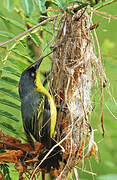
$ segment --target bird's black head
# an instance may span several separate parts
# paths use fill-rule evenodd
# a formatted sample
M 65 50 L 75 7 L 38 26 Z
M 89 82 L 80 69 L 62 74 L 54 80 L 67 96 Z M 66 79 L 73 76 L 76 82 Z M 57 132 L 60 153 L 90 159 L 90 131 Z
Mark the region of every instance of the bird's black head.
M 34 63 L 26 69 L 24 71 L 21 75 L 19 83 L 19 94 L 21 99 L 22 99 L 29 93 L 33 92 L 36 87 L 35 84 L 36 74 L 39 67 L 43 59 L 42 57 L 40 60 Z
M 29 69 L 24 71 L 21 76 L 20 78 L 19 85 L 19 94 L 21 99 L 25 97 L 25 95 L 26 95 L 32 91 L 33 89 L 34 91 L 35 85 L 36 71 L 34 67 L 33 67 Z

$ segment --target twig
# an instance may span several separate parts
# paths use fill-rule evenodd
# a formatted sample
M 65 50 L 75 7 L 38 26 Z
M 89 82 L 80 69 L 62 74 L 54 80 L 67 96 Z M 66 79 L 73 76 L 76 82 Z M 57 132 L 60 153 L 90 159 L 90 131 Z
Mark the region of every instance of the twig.
M 89 160 L 89 166 L 92 173 L 93 171 L 90 159 Z M 92 179 L 95 180 L 95 176 L 96 175 L 92 174 Z
M 83 172 L 85 172 L 89 174 L 94 175 L 96 176 L 97 174 L 93 172 L 91 172 L 85 169 L 79 168 L 81 167 L 75 167 L 78 169 L 82 171 Z
M 112 3 L 116 2 L 117 0 L 113 0 L 103 3 L 101 4 L 103 5 L 101 5 L 95 9 L 99 9 Z
M 100 85 L 101 95 L 101 128 L 102 126 L 103 135 L 104 137 L 105 129 L 104 131 L 103 120 L 103 82 L 101 77 L 100 81 Z
M 70 132 L 58 143 L 52 147 L 46 155 L 35 169 L 33 172 L 31 177 L 30 180 L 32 180 L 33 177 L 35 173 L 39 167 L 44 161 L 45 159 L 46 161 L 46 159 L 56 147 L 60 145 L 72 132 L 72 130 L 70 130 Z
M 79 180 L 78 173 L 76 167 L 74 167 L 74 171 L 75 177 L 76 180 Z
M 98 55 L 100 62 L 101 60 L 101 53 L 100 46 L 97 35 L 95 29 L 94 30 L 94 34 L 95 38 L 98 51 Z
M 111 19 L 117 20 L 117 16 L 116 18 L 115 16 L 102 11 L 99 11 L 95 9 L 93 11 L 94 13 L 98 13 L 106 16 L 110 18 Z
M 103 133 L 103 137 L 104 135 L 104 131 L 105 133 L 103 123 L 103 74 L 101 71 L 100 83 L 101 97 L 101 125 Z M 95 29 L 94 28 L 94 33 L 97 45 L 98 50 L 99 60 L 100 66 L 101 64 L 101 52 L 99 43 Z
M 114 118 L 117 120 L 117 117 L 115 116 L 107 105 L 108 104 L 105 104 L 108 110 L 113 117 Z
M 47 19 L 40 23 L 34 26 L 20 34 L 9 40 L 2 43 L 0 43 L 0 47 L 9 43 L 16 40 L 29 33 L 32 32 L 32 31 L 40 26 L 41 26 L 47 23 L 48 22 L 53 21 L 56 17 L 57 19 L 58 15 Z

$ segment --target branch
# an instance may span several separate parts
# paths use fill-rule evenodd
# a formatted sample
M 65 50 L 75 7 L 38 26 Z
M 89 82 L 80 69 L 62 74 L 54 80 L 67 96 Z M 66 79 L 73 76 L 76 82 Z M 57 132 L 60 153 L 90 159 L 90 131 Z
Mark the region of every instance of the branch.
M 47 23 L 48 22 L 52 21 L 59 16 L 57 14 L 57 16 L 49 18 L 38 24 L 34 26 L 26 31 L 25 31 L 22 33 L 9 40 L 2 43 L 0 43 L 0 47 L 14 41 L 29 33 L 32 32 L 32 31 L 40 26 L 41 26 Z
M 96 10 L 99 9 L 112 3 L 116 2 L 117 0 L 112 0 L 104 3 L 101 3 L 103 4 L 98 7 L 94 9 Z
M 101 14 L 108 17 L 108 18 L 112 19 L 117 20 L 117 16 L 116 18 L 115 16 L 102 11 L 99 11 L 94 9 L 93 12 L 96 13 Z

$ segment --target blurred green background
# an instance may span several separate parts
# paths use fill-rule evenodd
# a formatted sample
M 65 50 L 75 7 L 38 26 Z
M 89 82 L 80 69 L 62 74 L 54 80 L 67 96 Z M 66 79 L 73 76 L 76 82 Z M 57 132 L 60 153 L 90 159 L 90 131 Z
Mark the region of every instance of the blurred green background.
M 91 122 L 93 129 L 98 129 L 95 132 L 95 140 L 99 148 L 98 161 L 93 158 L 85 162 L 84 168 L 88 171 L 84 172 L 78 169 L 79 177 L 80 180 L 88 180 L 92 179 L 101 180 L 116 180 L 117 178 L 117 139 L 117 103 L 113 102 L 117 100 L 117 20 L 112 19 L 108 20 L 101 17 L 94 13 L 93 18 L 94 24 L 100 22 L 101 22 L 100 26 L 96 30 L 99 41 L 100 46 L 102 55 L 102 62 L 104 66 L 105 71 L 110 84 L 111 97 L 106 88 L 104 90 L 104 103 L 103 107 L 104 113 L 104 118 L 105 138 L 102 137 L 102 132 L 100 120 L 100 91 L 99 89 L 96 98 L 96 107 L 92 114 L 92 118 Z M 21 138 L 25 140 L 24 135 L 21 118 L 20 109 L 20 103 L 18 95 L 18 83 L 21 72 L 36 58 L 31 54 L 32 52 L 27 45 L 27 40 L 23 39 L 11 50 L 13 43 L 9 45 L 0 48 L 0 101 L 0 128 L 5 133 Z M 11 3 L 8 8 L 5 3 L 9 2 L 5 0 L 6 1 L 1 1 L 0 12 L 0 42 L 3 42 L 26 30 L 25 22 L 27 22 L 32 25 L 37 25 L 40 14 L 37 6 L 30 18 L 27 17 L 23 20 L 20 15 L 14 11 L 14 0 L 8 1 Z M 46 46 L 48 41 L 51 40 L 52 34 L 52 25 L 44 26 L 38 30 L 43 31 L 43 37 L 39 34 L 36 33 L 37 37 L 34 37 L 33 33 L 31 37 L 36 43 L 41 44 L 41 49 L 44 49 Z M 100 9 L 99 11 L 103 11 L 109 14 L 117 16 L 117 2 L 116 2 L 105 7 Z M 13 165 L 10 165 L 10 175 L 12 180 L 18 179 L 18 173 L 14 170 Z M 50 62 L 49 57 L 43 64 L 42 71 L 45 71 L 48 67 L 48 63 L 50 69 Z M 21 5 L 18 0 L 15 3 L 16 7 L 20 7 Z M 8 55 L 8 60 L 5 64 L 3 60 Z M 97 173 L 97 176 L 93 176 L 91 172 Z M 50 51 L 48 49 L 43 53 L 48 54 L 46 53 Z M 52 8 L 56 8 L 54 4 Z M 84 166 L 78 166 L 81 168 Z M 114 119 L 113 114 L 115 117 Z M 52 15 L 52 13 L 49 14 Z
M 110 84 L 110 88 L 111 94 L 113 98 L 109 95 L 107 89 L 104 89 L 104 103 L 103 107 L 104 113 L 104 120 L 105 136 L 103 139 L 102 134 L 100 119 L 100 91 L 96 99 L 97 105 L 92 115 L 92 125 L 96 130 L 98 126 L 98 130 L 95 133 L 95 138 L 96 142 L 100 142 L 98 143 L 99 151 L 99 161 L 97 164 L 96 162 L 92 160 L 87 166 L 90 172 L 97 172 L 97 177 L 92 177 L 92 175 L 88 175 L 88 173 L 85 173 L 85 176 L 81 171 L 79 175 L 81 179 L 81 180 L 86 179 L 91 180 L 89 179 L 104 180 L 115 180 L 117 179 L 117 20 L 109 19 L 111 20 L 103 19 L 95 14 L 94 15 L 93 19 L 94 23 L 94 24 L 100 22 L 101 22 L 100 26 L 96 29 L 96 32 L 98 37 L 101 50 L 102 58 L 102 62 L 104 66 L 105 71 Z M 112 15 L 116 15 L 117 18 L 117 2 L 100 9 L 99 11 L 102 11 Z M 111 111 L 112 112 L 115 117 L 115 119 L 110 112 Z M 116 103 L 115 103 L 113 99 L 114 98 L 116 102 Z

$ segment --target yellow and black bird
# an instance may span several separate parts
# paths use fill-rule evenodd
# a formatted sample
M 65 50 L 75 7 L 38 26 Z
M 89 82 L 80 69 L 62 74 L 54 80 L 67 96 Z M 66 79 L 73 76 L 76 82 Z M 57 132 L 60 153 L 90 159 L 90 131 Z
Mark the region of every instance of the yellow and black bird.
M 56 142 L 53 138 L 53 137 L 55 133 L 55 128 L 56 124 L 57 114 L 56 106 L 52 97 L 48 91 L 45 88 L 42 83 L 40 79 L 40 72 L 39 74 L 40 69 L 40 65 L 45 56 L 44 56 L 30 66 L 22 73 L 19 84 L 19 93 L 21 101 L 21 109 L 23 124 L 26 135 L 28 141 L 34 149 L 34 142 L 32 136 L 34 137 L 36 141 L 38 141 L 43 144 L 44 144 L 48 151 L 56 144 Z M 50 155 L 48 159 L 48 160 L 43 163 L 42 167 L 45 166 L 48 171 L 50 170 L 52 166 L 58 169 L 59 167 L 59 160 L 61 161 L 62 160 L 61 155 L 61 146 L 57 146 L 54 150 Z M 43 157 L 48 153 L 46 153 L 41 156 Z M 50 161 L 50 159 L 52 155 L 52 161 Z M 56 154 L 55 156 L 53 155 Z

